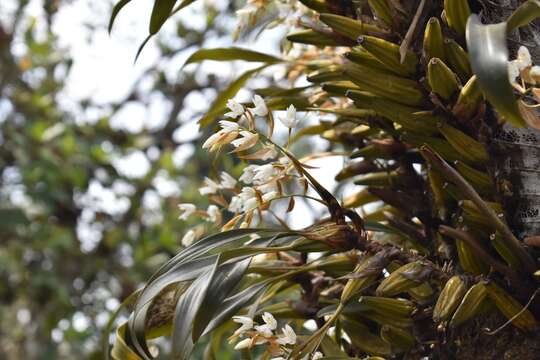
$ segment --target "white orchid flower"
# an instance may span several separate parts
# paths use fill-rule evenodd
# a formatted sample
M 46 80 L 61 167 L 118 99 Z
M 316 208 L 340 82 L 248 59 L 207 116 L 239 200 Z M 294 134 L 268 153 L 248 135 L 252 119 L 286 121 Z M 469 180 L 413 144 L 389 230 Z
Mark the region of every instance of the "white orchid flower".
M 259 136 L 257 133 L 253 133 L 249 131 L 241 131 L 240 133 L 241 137 L 231 142 L 232 145 L 238 149 L 236 150 L 244 150 L 249 148 L 253 146 L 258 142 Z
M 231 132 L 238 131 L 240 127 L 238 123 L 233 121 L 223 120 L 222 119 L 219 123 L 222 129 L 225 133 L 229 133 Z
M 245 110 L 243 106 L 239 103 L 233 99 L 229 99 L 227 102 L 227 106 L 231 111 L 224 114 L 226 117 L 233 118 L 237 118 L 242 115 L 244 114 Z
M 272 329 L 266 324 L 261 325 L 255 326 L 255 330 L 262 336 L 266 338 L 269 338 L 273 336 L 273 334 Z
M 246 348 L 250 347 L 251 343 L 252 343 L 252 339 L 248 338 L 246 338 L 237 343 L 234 348 L 236 350 L 246 349 Z
M 205 186 L 204 186 L 200 188 L 199 189 L 200 194 L 204 196 L 210 194 L 215 194 L 220 188 L 219 184 L 212 180 L 207 177 L 205 177 L 205 182 L 204 180 Z
M 268 109 L 264 100 L 260 95 L 255 95 L 253 98 L 253 103 L 255 106 L 254 108 L 250 108 L 253 114 L 263 117 L 267 115 L 268 113 Z
M 187 220 L 187 218 L 193 214 L 196 210 L 196 206 L 194 204 L 188 203 L 182 203 L 184 204 L 179 204 L 178 207 L 181 211 L 181 213 L 179 217 L 180 220 Z
M 208 221 L 215 223 L 220 219 L 220 213 L 219 208 L 215 205 L 209 205 L 206 212 L 207 212 L 208 216 Z
M 279 117 L 279 119 L 283 124 L 284 125 L 290 129 L 291 129 L 297 126 L 299 121 L 298 120 L 296 116 L 296 108 L 291 104 L 287 109 L 285 118 L 281 117 Z
M 233 316 L 232 320 L 237 323 L 241 324 L 241 327 L 237 329 L 234 333 L 236 335 L 243 333 L 248 330 L 252 329 L 254 324 L 253 319 L 249 317 L 245 316 Z
M 239 180 L 245 183 L 246 184 L 251 184 L 256 173 L 255 171 L 258 167 L 258 165 L 249 165 L 243 169 L 243 173 L 240 177 Z
M 272 314 L 268 312 L 264 312 L 262 316 L 262 318 L 266 325 L 268 325 L 271 330 L 275 330 L 277 327 L 277 322 L 273 315 Z
M 220 186 L 225 189 L 233 189 L 236 187 L 237 181 L 236 179 L 226 172 L 222 171 L 220 175 L 221 183 L 220 181 Z
M 297 339 L 296 333 L 294 331 L 291 326 L 287 324 L 282 330 L 283 335 L 282 333 L 278 339 L 278 343 L 284 345 L 288 344 L 292 345 L 296 343 Z
M 190 230 L 186 232 L 181 241 L 181 243 L 184 247 L 188 247 L 189 246 L 194 242 L 195 238 L 195 232 L 192 230 Z
M 272 164 L 267 164 L 259 166 L 255 170 L 255 174 L 252 180 L 256 183 L 262 184 L 267 182 L 269 181 L 277 175 L 278 171 Z

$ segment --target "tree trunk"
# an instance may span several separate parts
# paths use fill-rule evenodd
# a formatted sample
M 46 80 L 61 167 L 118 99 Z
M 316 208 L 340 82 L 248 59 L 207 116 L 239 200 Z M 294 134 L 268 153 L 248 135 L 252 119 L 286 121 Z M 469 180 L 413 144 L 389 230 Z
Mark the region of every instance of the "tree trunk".
M 518 129 L 506 123 L 501 129 L 495 129 L 492 144 L 495 152 L 496 166 L 495 178 L 510 224 L 517 235 L 522 238 L 529 236 L 540 235 L 540 132 L 532 128 Z M 508 43 L 511 54 L 515 56 L 518 48 L 523 45 L 529 49 L 534 64 L 540 64 L 540 22 L 536 21 L 530 25 L 514 31 L 508 36 Z M 523 1 L 515 0 L 501 0 L 498 6 L 495 1 L 482 1 L 483 16 L 485 23 L 494 23 L 502 21 L 508 17 Z
M 514 233 L 522 240 L 527 237 L 540 235 L 540 131 L 530 128 L 516 128 L 506 123 L 501 126 L 494 112 L 487 110 L 486 122 L 488 127 L 488 135 L 485 139 L 492 156 L 493 169 L 492 173 L 499 197 L 504 207 L 506 217 Z M 527 360 L 540 359 L 540 332 L 525 334 L 509 324 L 493 334 L 488 333 L 499 328 L 508 320 L 500 314 L 493 314 L 485 317 L 480 317 L 472 324 L 455 335 L 453 354 L 448 357 L 463 360 L 488 360 L 495 359 L 499 360 L 514 359 Z M 540 41 L 539 22 L 537 21 L 528 26 L 514 31 L 509 35 L 508 43 L 511 56 L 515 57 L 518 47 L 524 45 L 529 49 L 534 64 L 540 64 Z M 505 20 L 523 1 L 515 0 L 479 0 L 476 5 L 481 12 L 483 23 L 497 23 Z M 530 308 L 538 319 L 540 314 L 539 310 L 539 301 L 535 300 Z M 530 299 L 521 299 L 523 304 Z M 536 289 L 532 288 L 531 293 Z

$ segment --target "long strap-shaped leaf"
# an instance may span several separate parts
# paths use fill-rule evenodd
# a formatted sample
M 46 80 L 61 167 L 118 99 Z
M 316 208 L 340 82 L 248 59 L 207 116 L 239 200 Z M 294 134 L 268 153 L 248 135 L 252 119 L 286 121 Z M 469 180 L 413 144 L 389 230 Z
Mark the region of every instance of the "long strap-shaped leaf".
M 121 0 L 117 3 L 116 3 L 112 10 L 108 26 L 108 32 L 111 33 L 114 22 L 118 14 L 123 7 L 128 4 L 132 0 Z
M 507 20 L 507 31 L 509 32 L 516 28 L 527 25 L 532 21 L 540 16 L 540 0 L 529 0 L 524 3 L 517 8 Z
M 209 271 L 210 267 L 218 261 L 219 255 L 214 255 L 182 264 L 169 273 L 148 284 L 143 290 L 137 301 L 135 308 L 128 322 L 126 333 L 126 337 L 131 348 L 135 350 L 138 354 L 146 360 L 152 358 L 147 346 L 145 333 L 146 327 L 147 314 L 154 298 L 156 296 L 168 286 L 176 283 L 193 280 L 202 276 Z
M 179 264 L 161 276 L 148 283 L 141 293 L 139 297 L 134 311 L 135 315 L 138 315 L 139 310 L 169 285 L 185 281 L 190 281 L 195 279 L 208 269 L 215 261 L 217 255 L 213 255 Z
M 180 262 L 184 262 L 214 252 L 218 252 L 221 248 L 229 246 L 235 246 L 238 242 L 245 241 L 246 236 L 256 232 L 259 235 L 274 235 L 281 231 L 268 229 L 258 229 L 237 229 L 210 235 L 204 238 L 192 245 L 184 249 L 176 255 L 159 269 L 149 280 L 148 282 L 150 282 L 161 275 L 166 272 Z
M 196 317 L 193 322 L 192 338 L 193 342 L 197 341 L 207 326 L 219 310 L 219 308 L 223 302 L 236 287 L 244 275 L 251 261 L 251 257 L 236 263 L 226 264 L 219 268 L 214 277 L 201 307 L 202 311 L 198 312 Z
M 228 48 L 201 49 L 192 54 L 185 62 L 184 66 L 188 65 L 188 64 L 200 62 L 205 60 L 224 61 L 228 61 L 239 60 L 251 62 L 262 62 L 270 64 L 282 62 L 283 60 L 277 57 L 259 52 L 236 47 L 232 47 Z
M 139 296 L 132 316 L 128 325 L 131 344 L 143 357 L 148 354 L 145 337 L 145 327 L 148 310 L 154 298 L 169 286 L 173 284 L 198 279 L 205 275 L 220 256 L 220 261 L 229 260 L 225 268 L 234 267 L 234 263 L 248 259 L 253 255 L 259 253 L 258 246 L 263 250 L 279 238 L 288 235 L 285 233 L 268 230 L 273 236 L 258 239 L 251 244 L 255 247 L 250 252 L 240 252 L 234 251 L 236 245 L 245 240 L 246 231 L 232 231 L 214 235 L 202 240 L 181 252 L 185 256 L 178 256 L 168 262 L 169 266 L 158 271 L 159 275 L 152 278 L 141 292 Z M 200 324 L 203 329 L 197 329 L 199 335 L 210 320 Z M 212 255 L 212 253 L 218 253 L 230 248 L 233 250 L 223 252 L 223 256 L 220 254 Z M 245 273 L 246 263 L 242 268 L 241 274 Z M 264 233 L 265 229 L 258 229 L 259 233 Z M 234 287 L 235 283 L 229 282 L 230 287 Z M 208 240 L 216 240 L 214 244 Z M 229 294 L 224 292 L 223 297 Z M 236 269 L 234 273 L 241 272 Z M 240 275 L 236 274 L 235 278 Z
M 221 115 L 225 112 L 227 100 L 233 98 L 249 79 L 258 72 L 270 65 L 271 64 L 265 64 L 252 70 L 249 70 L 245 72 L 228 86 L 228 87 L 221 91 L 211 105 L 208 111 L 199 121 L 200 125 L 204 127 L 210 124 L 213 120 Z
M 192 333 L 193 323 L 203 303 L 209 287 L 218 269 L 219 261 L 219 255 L 213 267 L 208 270 L 194 281 L 186 292 L 182 296 L 177 304 L 173 321 L 172 344 L 172 359 L 183 360 L 189 359 L 195 343 L 192 339 Z
M 111 355 L 114 360 L 140 360 L 143 359 L 136 354 L 126 343 L 124 339 L 125 339 L 125 335 L 127 327 L 127 322 L 119 326 L 116 332 L 115 343 L 112 350 Z M 108 354 L 107 357 L 108 360 Z
M 476 74 L 480 86 L 487 99 L 496 110 L 508 121 L 513 125 L 519 127 L 524 127 L 525 123 L 520 114 L 508 76 L 508 51 L 506 42 L 507 26 L 506 22 L 488 25 L 483 25 L 480 21 L 477 15 L 471 15 L 468 20 L 467 24 L 466 33 L 467 43 L 472 70 Z
M 104 356 L 105 360 L 110 360 L 109 345 L 109 336 L 117 318 L 121 311 L 127 306 L 132 304 L 136 299 L 140 292 L 139 289 L 128 296 L 118 307 L 110 316 L 109 320 L 103 331 L 102 336 L 102 349 Z M 130 352 L 123 347 L 128 347 L 122 339 L 118 339 L 119 336 L 123 337 L 125 332 L 124 329 L 127 324 L 126 322 L 117 329 L 115 343 L 113 347 L 113 353 L 119 353 Z M 120 359 L 129 358 L 128 356 L 124 357 L 120 357 Z

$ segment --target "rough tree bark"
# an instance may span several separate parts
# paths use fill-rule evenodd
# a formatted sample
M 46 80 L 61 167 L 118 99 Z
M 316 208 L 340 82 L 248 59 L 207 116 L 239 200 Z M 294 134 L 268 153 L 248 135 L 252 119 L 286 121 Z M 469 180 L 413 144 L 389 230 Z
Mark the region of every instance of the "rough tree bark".
M 499 192 L 502 196 L 512 227 L 520 237 L 540 235 L 540 132 L 531 128 L 517 129 L 507 124 L 503 128 L 496 131 L 493 141 L 498 160 L 496 178 L 498 185 Z M 509 35 L 508 40 L 511 54 L 515 54 L 520 45 L 524 45 L 529 49 L 534 64 L 540 64 L 540 22 L 537 21 L 526 27 L 514 31 Z M 523 1 L 515 0 L 501 0 L 498 6 L 495 1 L 483 1 L 485 21 L 491 23 L 502 21 Z
M 506 216 L 513 231 L 520 239 L 540 235 L 540 131 L 529 128 L 519 129 L 507 124 L 499 126 L 495 113 L 487 110 L 486 121 L 489 125 L 489 136 L 485 139 L 492 155 L 493 170 L 492 174 L 500 200 L 503 204 Z M 473 324 L 455 335 L 454 350 L 444 357 L 467 360 L 515 359 L 525 360 L 540 359 L 540 331 L 526 335 L 510 325 L 491 335 L 485 329 L 495 330 L 507 321 L 501 315 L 492 315 L 487 317 L 481 317 Z M 529 26 L 516 30 L 509 34 L 508 41 L 511 56 L 515 57 L 517 49 L 524 44 L 530 51 L 534 64 L 540 64 L 540 22 L 536 21 Z M 504 20 L 524 1 L 516 0 L 478 0 L 475 8 L 481 12 L 483 23 L 496 23 Z M 540 314 L 539 300 L 535 300 L 531 306 L 537 318 Z

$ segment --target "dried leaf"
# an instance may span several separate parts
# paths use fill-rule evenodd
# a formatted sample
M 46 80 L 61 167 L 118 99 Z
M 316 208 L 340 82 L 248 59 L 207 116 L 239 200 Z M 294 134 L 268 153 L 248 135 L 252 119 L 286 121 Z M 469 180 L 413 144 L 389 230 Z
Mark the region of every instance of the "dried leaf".
M 537 109 L 529 107 L 524 101 L 520 100 L 519 102 L 518 100 L 518 107 L 521 114 L 526 123 L 531 127 L 540 130 L 540 118 L 537 113 Z

